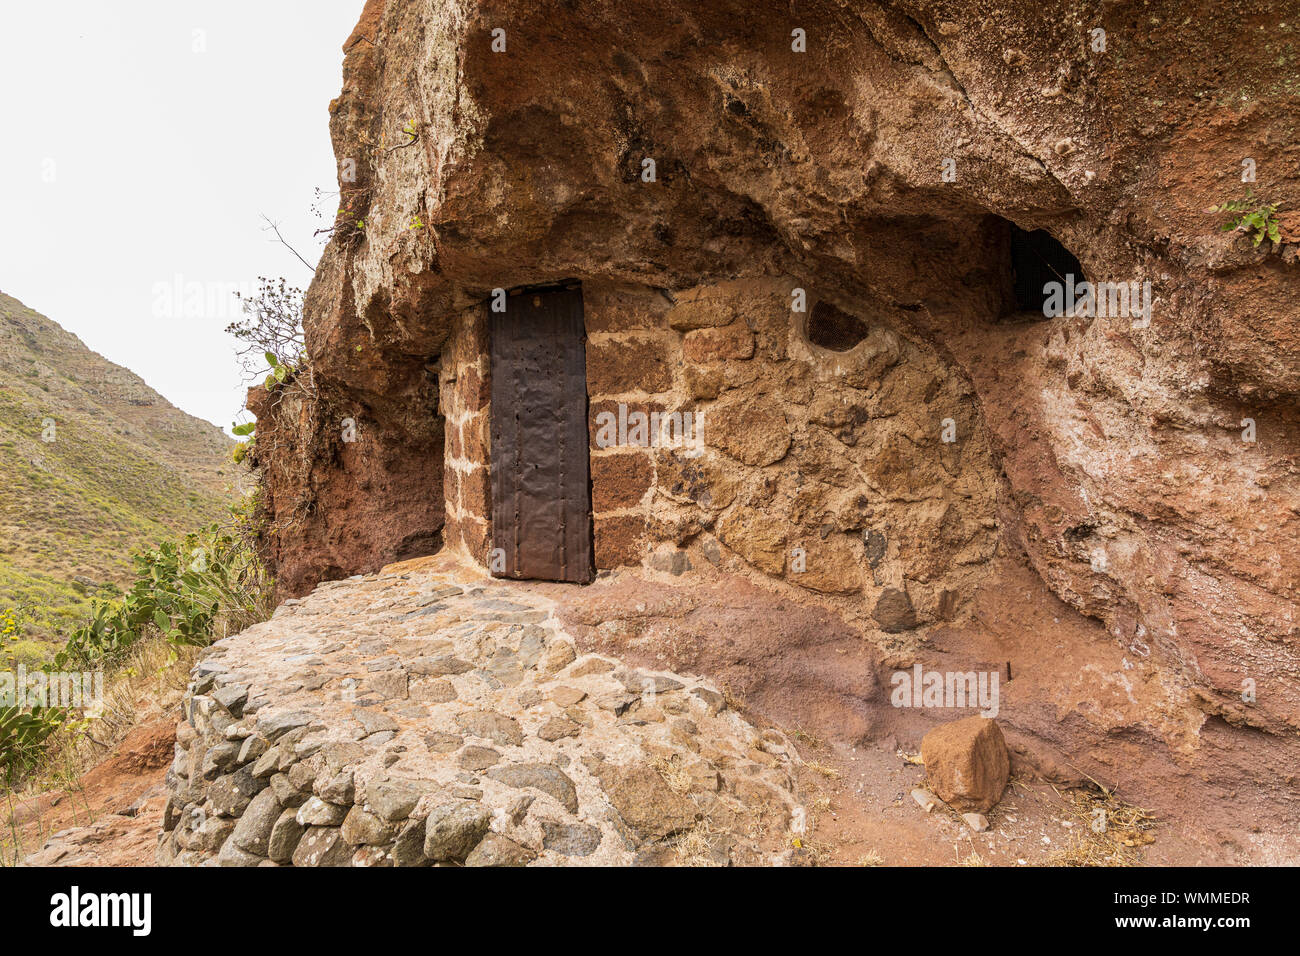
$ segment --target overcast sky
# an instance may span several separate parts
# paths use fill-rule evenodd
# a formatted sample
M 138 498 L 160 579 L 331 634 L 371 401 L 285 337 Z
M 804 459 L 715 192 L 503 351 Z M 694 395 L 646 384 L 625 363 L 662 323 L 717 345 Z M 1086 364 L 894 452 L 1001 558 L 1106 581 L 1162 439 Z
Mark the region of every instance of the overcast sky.
M 239 308 L 228 290 L 255 283 L 258 275 L 284 276 L 305 288 L 312 273 L 263 231 L 262 213 L 280 222 L 287 239 L 314 265 L 323 247 L 311 234 L 320 224 L 312 213 L 315 186 L 333 190 L 336 183 L 328 131 L 328 103 L 340 90 L 342 45 L 360 15 L 364 0 L 56 0 L 28 4 L 3 0 L 0 11 L 0 215 L 0 290 L 53 319 L 112 361 L 130 368 L 181 409 L 227 428 L 242 408 L 243 388 L 233 340 L 222 333 Z

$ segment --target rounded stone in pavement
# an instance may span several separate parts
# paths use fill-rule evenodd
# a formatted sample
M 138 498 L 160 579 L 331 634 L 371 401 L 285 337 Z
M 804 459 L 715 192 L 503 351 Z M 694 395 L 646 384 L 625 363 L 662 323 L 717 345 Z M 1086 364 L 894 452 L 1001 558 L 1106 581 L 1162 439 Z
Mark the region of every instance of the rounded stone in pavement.
M 484 770 L 497 764 L 501 758 L 500 753 L 492 748 L 471 745 L 464 748 L 459 755 L 458 762 L 463 769 L 470 771 Z
M 491 822 L 491 814 L 485 809 L 473 803 L 462 801 L 439 804 L 431 810 L 425 822 L 424 855 L 434 861 L 461 861 L 465 859 L 487 832 Z
M 514 867 L 525 866 L 536 858 L 536 854 L 531 850 L 499 834 L 488 832 L 479 844 L 466 858 L 465 865 L 471 867 Z

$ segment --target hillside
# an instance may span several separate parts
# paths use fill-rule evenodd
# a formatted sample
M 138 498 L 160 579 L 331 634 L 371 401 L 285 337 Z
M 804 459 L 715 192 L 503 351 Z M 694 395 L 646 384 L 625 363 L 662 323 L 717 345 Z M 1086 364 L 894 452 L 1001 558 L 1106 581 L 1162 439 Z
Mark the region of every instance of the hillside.
M 104 359 L 46 317 L 0 292 L 0 483 L 6 491 L 0 501 L 0 608 L 27 607 L 34 620 L 34 633 L 45 637 L 81 617 L 101 584 L 126 582 L 132 549 L 221 518 L 238 495 L 239 470 L 230 460 L 231 441 L 216 427 L 176 409 L 135 374 Z

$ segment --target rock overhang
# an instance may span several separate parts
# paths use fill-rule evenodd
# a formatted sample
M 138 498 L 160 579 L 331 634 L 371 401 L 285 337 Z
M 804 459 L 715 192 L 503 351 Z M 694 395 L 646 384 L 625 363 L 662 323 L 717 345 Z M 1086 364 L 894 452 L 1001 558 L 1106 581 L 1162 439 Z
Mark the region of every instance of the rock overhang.
M 985 475 L 997 504 L 975 510 L 1007 551 L 1020 551 L 1061 598 L 1103 621 L 1113 640 L 1145 659 L 1152 655 L 1188 693 L 1188 708 L 1285 733 L 1297 726 L 1300 703 L 1289 688 L 1297 595 L 1287 549 L 1295 528 L 1297 422 L 1293 399 L 1300 389 L 1294 244 L 1254 252 L 1207 221 L 1204 209 L 1238 191 L 1238 152 L 1275 171 L 1283 163 L 1288 94 L 1270 87 L 1268 58 L 1252 37 L 1271 13 L 1221 9 L 1212 46 L 1194 23 L 1169 15 L 1148 30 L 1122 4 L 1093 24 L 1025 3 L 987 13 L 928 6 L 752 10 L 752 5 L 655 3 L 631 16 L 618 3 L 580 12 L 565 4 L 395 2 L 367 4 L 365 40 L 351 43 L 332 124 L 339 161 L 356 160 L 357 181 L 340 184 L 367 226 L 335 236 L 309 300 L 309 339 L 322 376 L 344 408 L 362 407 L 378 445 L 410 458 L 438 454 L 438 442 L 411 425 L 412 396 L 428 386 L 428 358 L 452 348 L 469 312 L 494 289 L 575 277 L 589 289 L 630 287 L 680 298 L 732 282 L 799 284 L 884 329 L 943 373 L 969 419 L 952 416 L 959 435 L 986 433 L 987 449 L 960 463 L 936 440 L 939 466 Z M 1153 281 L 1157 306 L 1151 327 L 1066 315 L 1035 324 L 1001 320 L 1006 283 L 997 220 L 1051 231 L 1096 279 Z M 857 414 L 823 401 L 797 444 L 828 473 L 842 466 Z M 801 505 L 797 494 L 765 498 L 748 487 L 749 566 L 772 575 L 778 562 L 757 523 L 776 500 L 779 522 Z M 745 358 L 729 357 L 680 386 L 723 401 L 749 399 Z M 878 492 L 898 494 L 902 445 L 885 442 L 871 458 Z M 646 527 L 635 518 L 610 527 L 614 551 L 640 548 Z M 1252 107 L 1234 107 L 1214 78 L 1228 60 Z M 669 462 L 668 498 L 710 482 Z M 697 335 L 698 355 L 748 347 L 742 334 L 726 340 Z M 689 521 L 654 530 L 662 542 L 712 534 Z M 1273 173 L 1261 187 L 1273 198 L 1294 199 L 1294 183 Z M 870 527 L 850 552 L 867 581 Z M 838 366 L 809 362 L 815 379 L 843 381 Z M 1240 697 L 1245 679 L 1270 689 L 1249 703 Z M 792 29 L 807 31 L 806 52 L 791 49 Z M 1223 139 L 1223 157 L 1206 142 L 1203 128 Z M 923 566 L 927 540 L 906 549 Z M 495 28 L 505 30 L 505 51 L 491 48 Z M 712 482 L 710 502 L 736 492 Z M 644 159 L 655 159 L 655 180 L 642 179 Z M 1265 440 L 1243 441 L 1250 420 Z

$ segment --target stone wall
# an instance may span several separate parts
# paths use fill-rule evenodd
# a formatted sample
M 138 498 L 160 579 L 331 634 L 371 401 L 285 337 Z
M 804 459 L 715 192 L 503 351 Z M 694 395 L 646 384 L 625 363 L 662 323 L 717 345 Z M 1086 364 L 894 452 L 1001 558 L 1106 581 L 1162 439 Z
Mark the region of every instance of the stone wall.
M 488 564 L 491 527 L 490 436 L 490 361 L 488 325 L 484 309 L 476 306 L 457 315 L 441 358 L 440 391 L 442 409 L 445 417 L 444 488 L 447 518 L 444 536 L 447 545 L 461 551 L 481 564 Z
M 997 546 L 997 472 L 969 382 L 933 350 L 905 338 L 880 321 L 880 305 L 869 300 L 844 301 L 840 314 L 860 320 L 861 341 L 841 352 L 813 345 L 805 328 L 819 301 L 815 288 L 805 289 L 797 310 L 798 278 L 774 277 L 700 285 L 671 295 L 644 287 L 595 283 L 584 286 L 592 444 L 592 488 L 598 567 L 638 564 L 679 572 L 701 560 L 746 568 L 874 613 L 878 626 L 894 632 L 953 616 Z
M 872 300 L 853 300 L 840 309 L 791 276 L 705 284 L 673 294 L 640 285 L 597 282 L 584 285 L 595 564 L 599 570 L 642 565 L 678 573 L 701 561 L 780 579 L 874 618 L 877 626 L 895 632 L 950 618 L 969 595 L 997 544 L 997 469 L 966 377 L 933 350 L 897 333 Z M 484 306 L 464 310 L 454 322 L 441 356 L 440 402 L 445 418 L 446 542 L 486 567 L 491 559 L 490 343 Z M 859 341 L 834 341 L 840 352 L 815 345 L 807 335 L 809 318 L 828 308 L 844 322 L 857 322 Z
M 788 830 L 798 811 L 795 747 L 780 732 L 756 729 L 731 708 L 717 686 L 677 674 L 631 669 L 612 656 L 579 653 L 542 602 L 503 582 L 442 573 L 412 562 L 376 575 L 323 585 L 304 600 L 287 601 L 272 619 L 217 643 L 193 672 L 166 784 L 169 792 L 156 860 L 163 865 L 292 866 L 503 866 L 576 864 L 773 863 L 790 848 Z
M 624 407 L 624 422 L 628 415 L 690 410 L 674 406 L 674 381 L 677 358 L 676 338 L 663 319 L 669 302 L 657 291 L 636 286 L 596 283 L 583 285 L 583 304 L 587 335 L 587 380 L 591 457 L 590 461 L 595 563 L 599 570 L 643 563 L 658 528 L 652 490 L 656 483 L 655 449 L 638 443 L 600 442 L 600 423 L 612 415 L 617 429 L 620 402 Z

